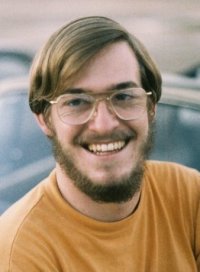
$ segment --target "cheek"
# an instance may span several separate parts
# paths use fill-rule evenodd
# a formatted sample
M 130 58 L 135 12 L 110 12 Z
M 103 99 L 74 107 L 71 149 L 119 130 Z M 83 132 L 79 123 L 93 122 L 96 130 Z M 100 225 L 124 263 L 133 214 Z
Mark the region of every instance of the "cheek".
M 63 124 L 59 125 L 57 123 L 57 125 L 54 129 L 55 135 L 62 145 L 69 145 L 74 143 L 74 139 L 75 139 L 77 134 L 75 130 L 71 128 L 70 128 L 66 125 L 61 125 Z
M 76 126 L 68 125 L 62 122 L 59 118 L 59 117 L 54 118 L 56 117 L 52 118 L 52 122 L 51 124 L 54 137 L 56 137 L 61 144 L 62 145 L 66 147 L 76 145 L 77 141 L 77 138 L 81 135 L 83 128 L 80 126 Z
M 138 137 L 141 137 L 142 135 L 146 136 L 148 135 L 149 127 L 149 118 L 147 113 L 145 114 L 144 115 L 144 116 L 137 120 L 131 121 L 130 121 L 129 125 L 131 128 L 132 129 L 137 133 Z
M 49 125 L 51 129 L 53 135 L 52 136 L 57 138 L 60 143 L 62 143 L 66 142 L 66 138 L 67 140 L 70 136 L 70 132 L 71 134 L 72 132 L 67 125 L 62 122 L 59 117 L 55 108 L 52 108 L 51 115 L 50 113 L 49 120 Z

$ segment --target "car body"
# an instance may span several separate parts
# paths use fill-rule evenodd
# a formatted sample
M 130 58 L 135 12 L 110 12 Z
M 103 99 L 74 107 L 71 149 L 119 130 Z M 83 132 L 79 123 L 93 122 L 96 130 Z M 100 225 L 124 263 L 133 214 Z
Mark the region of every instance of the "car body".
M 200 81 L 200 65 L 199 63 L 183 71 L 182 72 L 181 74 L 186 77 L 193 79 L 195 79 L 199 81 Z
M 27 77 L 3 81 L 0 81 L 0 124 L 1 122 L 0 138 L 0 211 L 14 202 L 46 176 L 48 172 L 54 167 L 54 161 L 51 154 L 51 145 L 38 126 L 34 117 L 29 108 L 27 94 L 28 86 Z
M 190 167 L 198 169 L 200 172 L 200 147 L 199 143 L 200 135 L 200 93 L 196 90 L 185 88 L 187 89 L 172 87 L 163 87 L 163 93 L 162 98 L 158 105 L 157 113 L 156 118 L 156 134 L 154 148 L 150 158 L 166 161 L 172 161 L 180 163 Z
M 0 213 L 21 197 L 47 175 L 53 168 L 55 164 L 51 150 L 51 145 L 49 141 L 39 128 L 34 117 L 29 108 L 28 101 L 28 78 L 21 78 L 4 81 L 0 81 L 0 120 L 1 124 L 0 139 Z M 200 170 L 200 147 L 199 143 L 200 133 L 200 93 L 196 85 L 185 86 L 183 82 L 179 84 L 175 81 L 174 86 L 164 79 L 162 98 L 158 105 L 156 117 L 156 125 L 155 146 L 151 155 L 150 159 L 172 161 L 184 164 Z
M 31 53 L 30 52 L 26 52 L 14 49 L 14 48 L 7 49 L 1 48 L 0 51 L 0 80 L 8 78 L 18 77 L 20 76 L 27 75 L 29 72 L 30 66 L 33 58 Z
M 166 73 L 162 75 L 163 79 L 163 86 L 166 87 L 170 87 L 174 88 L 175 87 L 181 89 L 190 89 L 200 91 L 200 72 L 199 75 L 196 71 L 196 76 L 193 77 L 188 75 L 180 74 L 175 74 Z

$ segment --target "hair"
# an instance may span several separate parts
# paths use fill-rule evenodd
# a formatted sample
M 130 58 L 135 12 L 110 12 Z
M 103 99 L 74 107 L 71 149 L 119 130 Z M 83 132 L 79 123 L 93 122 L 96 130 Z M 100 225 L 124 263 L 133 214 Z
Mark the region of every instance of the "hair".
M 69 88 L 77 74 L 87 63 L 90 59 L 102 49 L 108 45 L 120 41 L 126 41 L 135 53 L 139 65 L 142 87 L 147 91 L 151 91 L 153 95 L 152 94 L 153 103 L 157 103 L 161 95 L 161 75 L 154 62 L 141 42 L 118 23 L 109 18 L 98 16 L 93 16 L 89 17 L 84 17 L 65 25 L 53 34 L 35 57 L 31 69 L 30 80 L 29 104 L 32 111 L 37 114 L 44 113 L 49 104 L 49 101 L 56 98 L 63 90 L 63 88 Z

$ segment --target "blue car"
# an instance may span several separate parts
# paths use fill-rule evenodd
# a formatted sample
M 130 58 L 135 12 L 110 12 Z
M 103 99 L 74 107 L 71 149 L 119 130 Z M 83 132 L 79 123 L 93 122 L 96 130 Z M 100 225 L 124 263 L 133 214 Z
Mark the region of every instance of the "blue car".
M 0 80 L 8 78 L 18 77 L 20 76 L 27 75 L 29 72 L 30 66 L 32 62 L 32 57 L 31 53 L 18 50 L 14 49 L 5 49 L 1 48 L 0 51 Z

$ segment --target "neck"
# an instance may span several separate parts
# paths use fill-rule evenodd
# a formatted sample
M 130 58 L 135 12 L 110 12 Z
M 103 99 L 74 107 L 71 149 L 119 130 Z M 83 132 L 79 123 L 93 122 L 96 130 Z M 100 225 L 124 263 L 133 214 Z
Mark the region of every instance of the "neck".
M 108 222 L 112 222 L 121 220 L 127 217 L 134 212 L 139 202 L 140 196 L 140 191 L 137 192 L 129 201 L 121 203 L 100 203 L 93 200 L 85 194 L 78 189 L 73 183 L 63 172 L 61 168 L 57 164 L 56 169 L 56 174 L 58 187 L 62 196 L 70 205 L 81 213 L 87 216 L 100 221 Z

